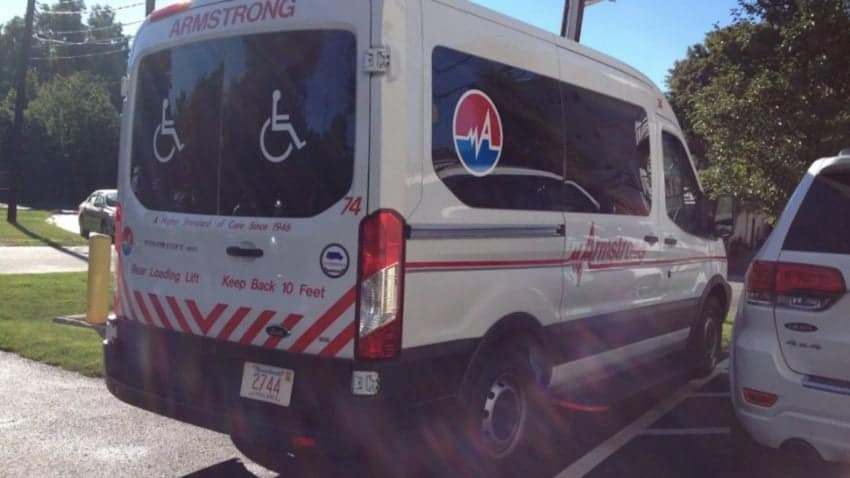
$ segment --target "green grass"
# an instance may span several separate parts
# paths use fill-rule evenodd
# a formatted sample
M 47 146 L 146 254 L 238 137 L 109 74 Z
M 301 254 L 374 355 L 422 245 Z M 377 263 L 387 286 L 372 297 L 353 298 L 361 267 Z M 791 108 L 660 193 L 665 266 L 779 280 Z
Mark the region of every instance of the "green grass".
M 10 351 L 27 358 L 54 365 L 89 376 L 101 376 L 103 368 L 101 338 L 95 330 L 57 324 L 51 320 L 58 316 L 84 313 L 86 309 L 86 273 L 62 273 L 34 275 L 0 275 L 0 345 L 0 350 Z
M 47 218 L 51 216 L 51 212 L 39 210 L 18 210 L 18 220 L 16 225 L 9 224 L 6 220 L 6 208 L 2 207 L 0 211 L 0 246 L 80 246 L 88 244 L 83 238 L 46 222 Z
M 731 342 L 733 327 L 735 316 L 734 312 L 730 313 L 726 320 L 723 324 L 722 331 L 722 350 L 727 351 Z

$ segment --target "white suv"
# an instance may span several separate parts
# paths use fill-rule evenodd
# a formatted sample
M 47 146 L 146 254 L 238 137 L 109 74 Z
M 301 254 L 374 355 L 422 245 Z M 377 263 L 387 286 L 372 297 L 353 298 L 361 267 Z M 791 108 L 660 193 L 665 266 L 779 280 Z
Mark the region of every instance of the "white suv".
M 751 264 L 746 278 L 746 299 L 741 301 L 735 324 L 732 352 L 732 387 L 736 413 L 742 425 L 758 443 L 793 453 L 833 461 L 850 461 L 850 312 L 850 298 L 847 294 L 845 278 L 850 271 L 850 151 L 846 149 L 837 157 L 820 160 L 814 163 L 790 200 L 773 233 Z

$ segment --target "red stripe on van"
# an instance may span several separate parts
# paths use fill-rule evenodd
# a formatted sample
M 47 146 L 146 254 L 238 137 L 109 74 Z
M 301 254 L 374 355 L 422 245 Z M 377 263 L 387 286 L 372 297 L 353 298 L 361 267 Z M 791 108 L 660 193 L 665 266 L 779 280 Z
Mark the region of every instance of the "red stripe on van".
M 265 328 L 268 323 L 274 316 L 276 312 L 272 311 L 266 311 L 262 313 L 243 336 L 239 342 L 243 344 L 250 344 L 254 340 L 261 330 Z
M 356 297 L 356 287 L 353 287 L 347 292 L 321 317 L 289 348 L 289 351 L 297 353 L 304 351 L 323 333 L 354 304 Z
M 355 334 L 355 322 L 352 321 L 352 323 L 340 332 L 320 353 L 321 356 L 330 357 L 336 356 L 340 351 L 353 341 Z
M 132 297 L 129 292 L 127 285 L 126 280 L 121 280 L 121 293 L 123 301 L 123 311 L 131 320 L 138 321 L 138 319 L 133 308 L 132 301 Z
M 542 260 L 516 260 L 484 261 L 446 261 L 424 262 L 410 262 L 406 263 L 406 268 L 411 269 L 454 269 L 477 268 L 484 268 L 537 267 L 544 267 L 557 266 L 566 264 L 565 259 L 544 259 Z
M 205 317 L 201 314 L 194 300 L 186 300 L 186 303 L 194 320 L 200 328 L 203 335 L 206 335 L 210 329 L 220 317 L 227 307 L 225 304 L 219 304 L 214 307 L 210 314 Z
M 291 332 L 294 327 L 303 319 L 303 315 L 291 314 L 281 323 L 282 327 Z M 270 336 L 262 346 L 269 348 L 276 348 L 283 339 L 285 337 Z
M 228 340 L 233 332 L 238 326 L 244 318 L 252 309 L 245 307 L 240 307 L 234 314 L 219 334 L 217 338 L 221 340 Z
M 173 330 L 173 328 L 157 296 L 153 294 L 149 293 L 148 296 L 153 306 L 156 313 L 166 329 Z
M 141 312 L 146 322 L 150 325 L 154 325 L 154 322 L 144 302 L 143 297 L 138 291 L 134 291 L 134 296 L 136 300 L 137 305 Z
M 191 333 L 192 331 L 187 321 L 185 316 L 180 308 L 178 303 L 175 298 L 170 296 L 165 298 L 166 299 L 181 329 L 186 333 Z

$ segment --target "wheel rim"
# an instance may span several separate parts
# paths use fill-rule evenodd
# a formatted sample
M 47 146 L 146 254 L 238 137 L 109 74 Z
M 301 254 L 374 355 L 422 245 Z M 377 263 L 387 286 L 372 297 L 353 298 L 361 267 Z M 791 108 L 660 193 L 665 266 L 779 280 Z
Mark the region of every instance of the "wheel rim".
M 717 359 L 719 339 L 719 335 L 717 323 L 712 317 L 708 317 L 705 322 L 703 338 L 704 338 L 704 345 L 706 353 L 706 358 L 710 366 L 716 363 Z
M 489 390 L 484 404 L 482 424 L 482 431 L 489 451 L 496 457 L 500 457 L 509 453 L 515 446 L 524 417 L 525 405 L 522 393 L 514 380 L 510 376 L 504 375 L 494 381 Z

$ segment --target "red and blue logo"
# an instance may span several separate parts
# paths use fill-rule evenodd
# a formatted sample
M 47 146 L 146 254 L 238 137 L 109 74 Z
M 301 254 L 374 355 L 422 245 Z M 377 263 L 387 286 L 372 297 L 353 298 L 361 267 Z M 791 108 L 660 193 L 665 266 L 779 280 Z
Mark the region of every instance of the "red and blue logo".
M 479 90 L 470 90 L 463 95 L 458 102 L 454 112 L 453 127 L 454 139 L 457 155 L 466 170 L 474 176 L 481 177 L 488 175 L 495 169 L 500 159 L 503 147 L 503 129 L 500 115 L 495 105 L 488 95 Z
M 134 247 L 134 236 L 132 231 L 130 227 L 124 227 L 121 238 L 121 248 L 125 256 L 130 256 Z

